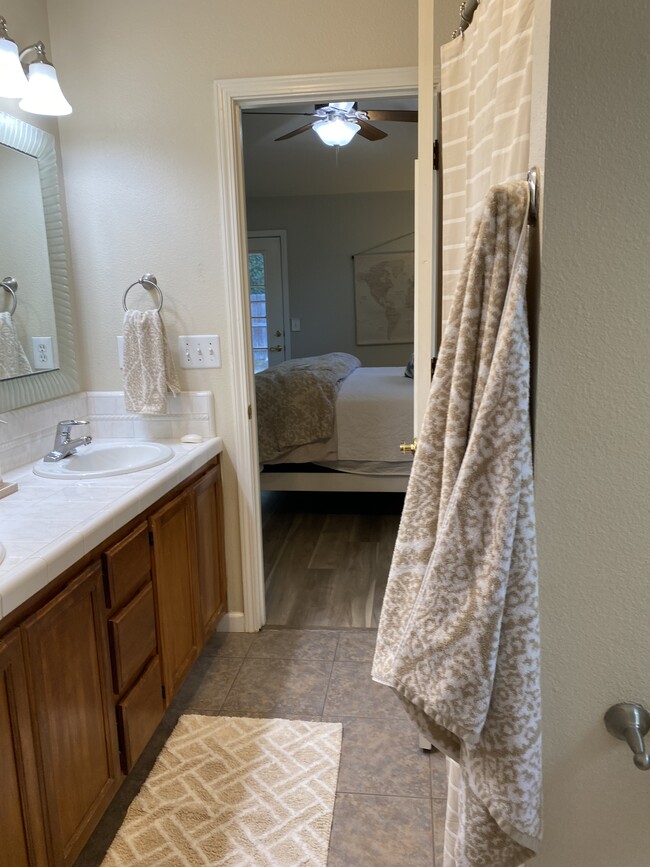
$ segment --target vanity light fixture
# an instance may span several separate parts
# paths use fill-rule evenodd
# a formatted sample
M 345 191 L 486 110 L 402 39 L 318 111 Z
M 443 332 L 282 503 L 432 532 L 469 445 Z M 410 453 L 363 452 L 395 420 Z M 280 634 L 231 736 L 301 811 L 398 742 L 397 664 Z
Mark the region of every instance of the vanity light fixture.
M 40 41 L 27 47 L 18 53 L 17 44 L 8 36 L 5 18 L 0 16 L 0 97 L 21 98 L 19 106 L 23 111 L 35 114 L 54 116 L 66 115 L 72 113 L 72 108 L 64 96 L 59 85 L 55 68 L 46 57 L 44 44 Z M 33 53 L 37 55 L 29 64 L 27 76 L 21 64 L 27 56 Z

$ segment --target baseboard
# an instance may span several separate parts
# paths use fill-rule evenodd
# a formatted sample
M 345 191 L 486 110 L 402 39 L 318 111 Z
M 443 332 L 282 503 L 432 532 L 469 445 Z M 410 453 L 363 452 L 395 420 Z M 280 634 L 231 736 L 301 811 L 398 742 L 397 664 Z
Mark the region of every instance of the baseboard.
M 244 613 L 235 611 L 233 612 L 227 612 L 221 619 L 217 627 L 217 632 L 244 632 Z

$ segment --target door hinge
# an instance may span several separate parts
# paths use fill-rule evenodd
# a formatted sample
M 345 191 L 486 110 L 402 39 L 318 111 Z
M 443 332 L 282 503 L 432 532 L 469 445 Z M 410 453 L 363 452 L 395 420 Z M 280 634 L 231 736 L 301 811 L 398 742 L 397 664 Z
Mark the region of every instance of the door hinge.
M 148 533 L 150 547 L 151 546 L 153 546 L 154 542 L 154 535 L 152 531 L 150 529 Z
M 439 139 L 435 139 L 433 145 L 433 169 L 438 172 L 440 165 L 440 152 Z
M 248 419 L 251 420 L 252 418 L 252 405 L 249 404 L 247 410 Z

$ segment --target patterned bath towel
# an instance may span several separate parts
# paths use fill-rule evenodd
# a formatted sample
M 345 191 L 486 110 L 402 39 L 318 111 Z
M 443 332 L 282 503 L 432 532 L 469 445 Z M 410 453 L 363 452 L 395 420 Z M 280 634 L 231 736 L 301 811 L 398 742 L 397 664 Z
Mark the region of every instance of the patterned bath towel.
M 526 309 L 528 187 L 524 181 L 493 187 L 486 198 L 484 211 L 472 234 L 438 361 L 411 474 L 380 621 L 372 678 L 393 688 L 421 732 L 456 762 L 457 803 L 450 806 L 456 822 L 447 822 L 445 867 L 516 867 L 535 855 L 541 834 L 541 747 L 537 576 L 529 402 L 529 344 Z

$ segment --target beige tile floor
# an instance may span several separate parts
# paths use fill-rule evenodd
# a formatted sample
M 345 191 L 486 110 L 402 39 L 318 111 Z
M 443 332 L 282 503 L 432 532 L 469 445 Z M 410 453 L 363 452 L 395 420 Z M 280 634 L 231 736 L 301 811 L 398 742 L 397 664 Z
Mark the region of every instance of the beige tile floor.
M 76 867 L 99 865 L 132 799 L 139 789 L 181 712 L 219 715 L 298 718 L 342 722 L 344 735 L 328 862 L 328 867 L 440 867 L 445 795 L 445 767 L 442 755 L 420 751 L 414 730 L 392 691 L 371 682 L 370 669 L 376 634 L 373 629 L 265 629 L 256 634 L 217 634 L 207 645 L 135 768 L 124 782 L 107 813 L 77 861 Z

